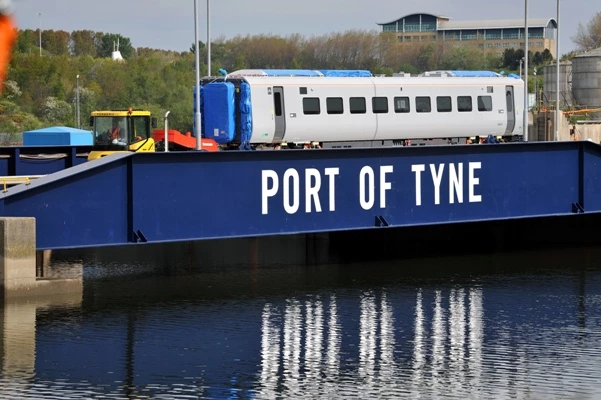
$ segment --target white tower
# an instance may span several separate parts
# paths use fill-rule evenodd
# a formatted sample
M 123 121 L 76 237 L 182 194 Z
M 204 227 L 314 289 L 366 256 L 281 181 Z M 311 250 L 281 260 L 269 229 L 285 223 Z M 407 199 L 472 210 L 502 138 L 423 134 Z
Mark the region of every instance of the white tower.
M 112 59 L 116 61 L 124 61 L 124 60 L 119 50 L 119 38 L 117 39 L 116 48 L 114 42 L 114 48 L 112 54 Z

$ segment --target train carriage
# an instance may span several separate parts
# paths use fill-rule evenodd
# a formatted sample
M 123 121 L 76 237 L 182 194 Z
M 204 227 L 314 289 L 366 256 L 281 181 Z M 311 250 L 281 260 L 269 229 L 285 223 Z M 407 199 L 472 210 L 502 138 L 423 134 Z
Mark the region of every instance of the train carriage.
M 316 142 L 325 147 L 348 147 L 408 144 L 409 141 L 439 139 L 463 142 L 470 137 L 502 136 L 509 140 L 521 140 L 522 134 L 524 82 L 520 79 L 502 76 L 474 77 L 379 77 L 339 73 L 335 76 L 302 74 L 302 76 L 268 75 L 255 76 L 250 69 L 240 73 L 236 72 L 220 78 L 205 78 L 201 82 L 202 137 L 212 138 L 225 147 L 244 145 L 259 146 L 273 146 L 312 143 Z

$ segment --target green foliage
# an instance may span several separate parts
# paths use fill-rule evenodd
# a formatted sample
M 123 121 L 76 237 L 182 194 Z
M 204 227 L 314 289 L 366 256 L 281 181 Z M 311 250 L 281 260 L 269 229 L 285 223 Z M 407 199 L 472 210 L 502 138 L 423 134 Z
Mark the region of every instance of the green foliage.
M 0 94 L 0 132 L 15 132 L 58 124 L 74 127 L 78 81 L 81 123 L 85 128 L 91 111 L 105 109 L 128 108 L 149 109 L 158 120 L 159 129 L 164 126 L 164 114 L 170 110 L 169 126 L 182 132 L 192 131 L 193 119 L 193 88 L 195 77 L 195 65 L 194 44 L 187 53 L 146 48 L 134 48 L 130 40 L 118 34 L 80 30 L 69 33 L 62 31 L 42 31 L 43 54 L 39 56 L 39 31 L 23 30 L 19 33 L 4 92 Z M 413 43 L 409 46 L 399 43 L 396 36 L 380 32 L 352 30 L 307 38 L 297 35 L 283 36 L 271 35 L 239 36 L 226 40 L 222 38 L 211 43 L 211 66 L 213 75 L 217 75 L 220 67 L 230 72 L 239 69 L 289 68 L 294 69 L 368 69 L 374 74 L 391 75 L 395 72 L 403 71 L 416 75 L 426 70 L 447 69 L 489 69 L 494 70 L 519 68 L 519 50 L 504 54 L 503 58 L 487 53 L 477 46 L 459 48 L 443 46 L 439 43 Z M 206 75 L 207 46 L 199 41 L 201 77 Z M 124 62 L 115 62 L 110 57 L 118 38 Z M 548 62 L 550 54 L 534 54 L 537 61 Z
M 421 73 L 420 72 L 420 70 L 416 67 L 410 64 L 406 63 L 405 64 L 401 64 L 397 70 L 400 72 L 403 72 L 412 74 L 412 75 Z
M 204 51 L 205 45 L 202 41 L 199 40 L 198 44 L 199 50 L 199 55 L 203 49 Z M 195 43 L 192 43 L 189 50 L 192 54 L 195 54 L 196 48 L 196 47 Z
M 450 70 L 456 69 L 463 70 L 483 70 L 488 69 L 488 62 L 485 54 L 481 51 L 474 47 L 458 47 L 450 50 L 441 64 L 442 68 Z
M 42 125 L 38 119 L 32 115 L 24 112 L 20 110 L 18 105 L 8 100 L 0 100 L 0 133 L 19 133 L 28 130 L 40 128 Z
M 111 57 L 113 51 L 119 50 L 123 58 L 127 59 L 131 57 L 134 53 L 134 49 L 129 38 L 125 38 L 119 34 L 104 34 L 100 40 L 99 47 L 97 47 L 98 57 Z
M 60 100 L 54 97 L 47 97 L 43 109 L 43 115 L 46 120 L 54 124 L 59 124 L 63 125 L 72 115 L 72 109 L 69 103 L 63 100 Z

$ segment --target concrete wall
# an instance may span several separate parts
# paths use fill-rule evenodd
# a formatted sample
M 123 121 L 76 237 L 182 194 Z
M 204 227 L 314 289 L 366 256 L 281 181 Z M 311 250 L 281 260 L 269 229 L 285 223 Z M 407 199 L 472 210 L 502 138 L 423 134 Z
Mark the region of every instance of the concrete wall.
M 0 218 L 0 283 L 5 294 L 10 293 L 28 292 L 36 288 L 36 251 L 35 218 Z
M 51 294 L 63 294 L 68 293 L 79 295 L 83 294 L 82 265 L 78 268 L 70 264 L 68 276 L 56 273 L 61 269 L 59 265 L 52 267 L 49 260 L 44 261 L 44 255 L 40 257 L 42 265 L 46 264 L 49 277 L 37 276 L 37 270 L 38 255 L 36 251 L 36 242 L 35 219 L 27 217 L 7 218 L 0 218 L 0 290 L 4 299 L 40 296 Z
M 597 143 L 601 143 L 601 123 L 581 124 L 570 124 L 568 118 L 561 114 L 559 118 L 559 141 L 582 140 L 591 140 Z M 555 136 L 555 111 L 540 112 L 534 115 L 533 125 L 529 131 L 529 141 L 553 141 Z

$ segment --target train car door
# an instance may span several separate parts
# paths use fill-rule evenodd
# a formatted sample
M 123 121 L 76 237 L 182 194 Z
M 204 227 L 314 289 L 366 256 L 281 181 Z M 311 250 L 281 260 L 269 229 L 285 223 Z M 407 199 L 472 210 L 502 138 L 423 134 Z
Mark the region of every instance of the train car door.
M 286 124 L 285 119 L 284 98 L 283 87 L 274 87 L 273 90 L 274 110 L 275 122 L 275 131 L 273 139 L 275 141 L 279 141 L 283 140 L 285 134 Z
M 507 125 L 505 133 L 512 133 L 514 129 L 515 125 L 515 121 L 514 92 L 514 86 L 506 86 L 506 105 Z

